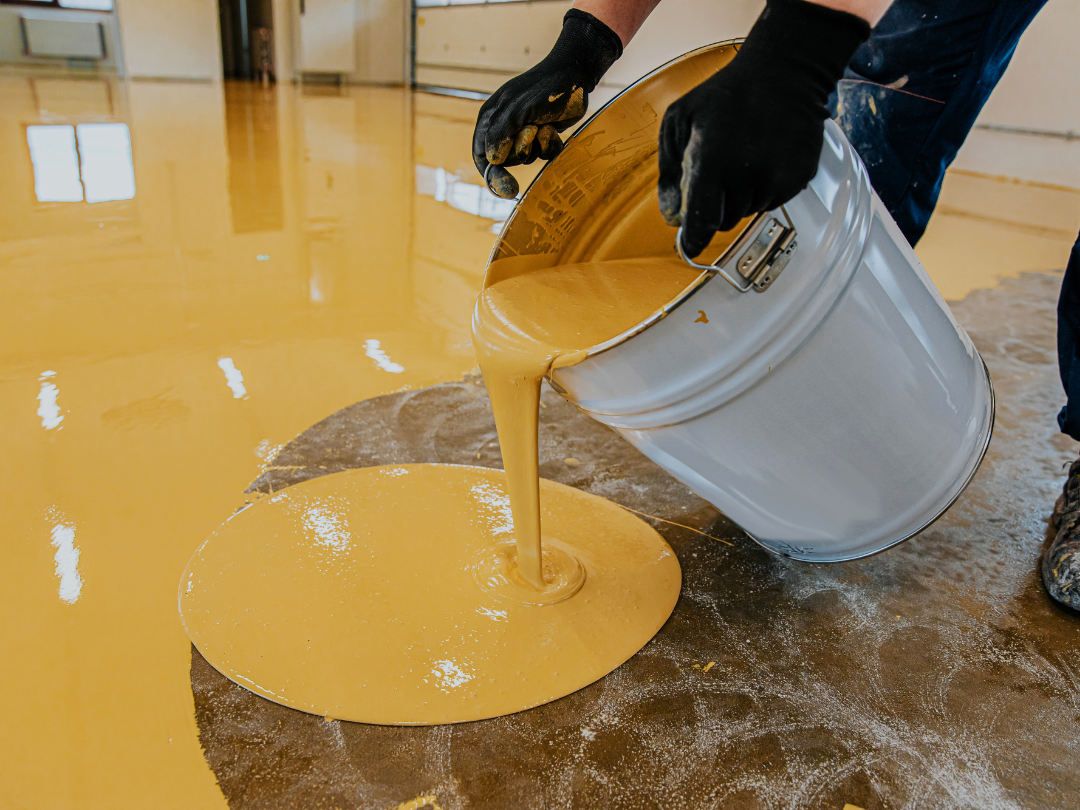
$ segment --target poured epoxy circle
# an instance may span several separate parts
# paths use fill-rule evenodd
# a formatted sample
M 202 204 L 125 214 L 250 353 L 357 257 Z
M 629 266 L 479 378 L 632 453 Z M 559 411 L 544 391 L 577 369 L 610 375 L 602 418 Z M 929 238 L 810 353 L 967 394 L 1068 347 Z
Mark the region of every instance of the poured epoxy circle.
M 648 524 L 609 501 L 550 481 L 540 481 L 544 535 L 550 535 L 552 592 L 547 598 L 513 580 L 512 526 L 502 471 L 453 465 L 417 464 L 367 468 L 319 477 L 263 499 L 234 516 L 204 542 L 190 562 L 180 584 L 180 610 L 187 632 L 200 653 L 225 676 L 270 700 L 314 714 L 377 724 L 435 724 L 476 720 L 512 713 L 557 699 L 596 681 L 626 661 L 652 638 L 672 612 L 680 590 L 681 570 L 671 548 Z

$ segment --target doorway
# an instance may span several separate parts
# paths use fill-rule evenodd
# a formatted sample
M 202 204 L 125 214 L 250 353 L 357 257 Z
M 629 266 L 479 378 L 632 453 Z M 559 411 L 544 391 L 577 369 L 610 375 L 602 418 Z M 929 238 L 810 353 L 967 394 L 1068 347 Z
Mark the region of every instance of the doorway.
M 276 80 L 273 58 L 273 23 L 272 0 L 218 0 L 220 23 L 223 72 L 225 79 L 250 80 L 261 80 L 264 84 Z

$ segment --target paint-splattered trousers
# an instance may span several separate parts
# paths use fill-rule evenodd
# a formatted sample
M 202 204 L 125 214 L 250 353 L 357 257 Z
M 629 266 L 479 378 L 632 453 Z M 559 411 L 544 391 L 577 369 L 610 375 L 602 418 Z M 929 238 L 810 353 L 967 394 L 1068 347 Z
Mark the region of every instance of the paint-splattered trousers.
M 865 163 L 873 185 L 912 246 L 921 238 L 938 198 L 945 173 L 1008 64 L 1021 35 L 1047 0 L 897 0 L 874 30 L 870 39 L 856 52 L 832 100 L 835 116 Z M 1057 417 L 1062 431 L 1080 441 L 1080 236 L 1066 267 L 1058 309 L 1058 343 L 1059 367 L 1068 402 Z

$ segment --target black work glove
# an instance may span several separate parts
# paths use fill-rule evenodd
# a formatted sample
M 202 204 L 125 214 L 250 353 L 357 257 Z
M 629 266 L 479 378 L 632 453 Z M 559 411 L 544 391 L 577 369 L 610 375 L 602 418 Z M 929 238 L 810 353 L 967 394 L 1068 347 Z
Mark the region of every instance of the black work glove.
M 666 223 L 683 227 L 683 247 L 688 256 L 696 256 L 707 246 L 715 232 L 733 228 L 743 217 L 783 205 L 808 185 L 816 173 L 828 111 L 826 104 L 858 46 L 868 39 L 871 26 L 859 17 L 802 0 L 769 0 L 736 56 L 727 66 L 669 106 L 663 118 L 659 142 L 659 204 Z
M 588 93 L 593 91 L 603 75 L 622 54 L 622 41 L 609 27 L 590 14 L 571 8 L 564 17 L 562 32 L 550 53 L 534 67 L 504 84 L 481 106 L 473 138 L 473 157 L 475 165 L 493 192 L 502 198 L 514 198 L 518 192 L 518 182 L 504 167 L 531 163 L 538 158 L 549 160 L 561 153 L 563 143 L 558 134 L 582 119 L 588 106 Z

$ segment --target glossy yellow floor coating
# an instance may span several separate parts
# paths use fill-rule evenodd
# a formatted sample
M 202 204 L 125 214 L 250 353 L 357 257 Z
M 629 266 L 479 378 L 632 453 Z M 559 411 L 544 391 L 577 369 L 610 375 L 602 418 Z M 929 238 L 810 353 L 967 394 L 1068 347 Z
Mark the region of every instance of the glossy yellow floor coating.
M 0 599 L 4 735 L 0 736 L 0 807 L 195 808 L 225 805 L 198 746 L 188 672 L 190 645 L 177 616 L 176 583 L 197 545 L 244 501 L 243 492 L 278 446 L 326 415 L 361 399 L 459 377 L 475 367 L 468 322 L 501 209 L 467 213 L 488 195 L 454 180 L 467 158 L 474 103 L 379 88 L 309 95 L 289 86 L 266 94 L 245 87 L 89 81 L 0 75 L 0 302 L 0 441 L 3 463 Z M 134 159 L 135 198 L 101 203 L 38 201 L 26 127 L 107 121 L 128 124 Z
M 1080 228 L 1080 189 L 1013 180 L 988 174 L 955 171 L 946 176 L 937 209 L 915 251 L 946 300 L 961 300 L 970 290 L 993 286 L 998 280 L 1029 271 L 1043 272 L 1063 270 Z
M 198 745 L 188 673 L 190 646 L 176 613 L 176 583 L 195 547 L 245 500 L 241 493 L 278 446 L 329 413 L 362 398 L 455 378 L 474 367 L 468 320 L 502 208 L 479 188 L 468 152 L 477 103 L 384 89 L 306 92 L 288 86 L 269 92 L 201 84 L 125 83 L 20 74 L 0 74 L 0 336 L 0 445 L 3 461 L 0 560 L 0 685 L 6 698 L 0 742 L 0 806 L 23 808 L 211 808 L 225 805 Z M 919 253 L 948 299 L 1021 271 L 1063 268 L 1080 216 L 1080 193 L 953 174 Z M 99 202 L 38 202 L 27 127 L 119 122 L 128 125 L 133 157 L 134 198 Z M 62 149 L 47 159 L 45 184 L 72 191 Z M 94 172 L 118 159 L 96 153 L 87 148 L 90 191 L 100 191 Z

